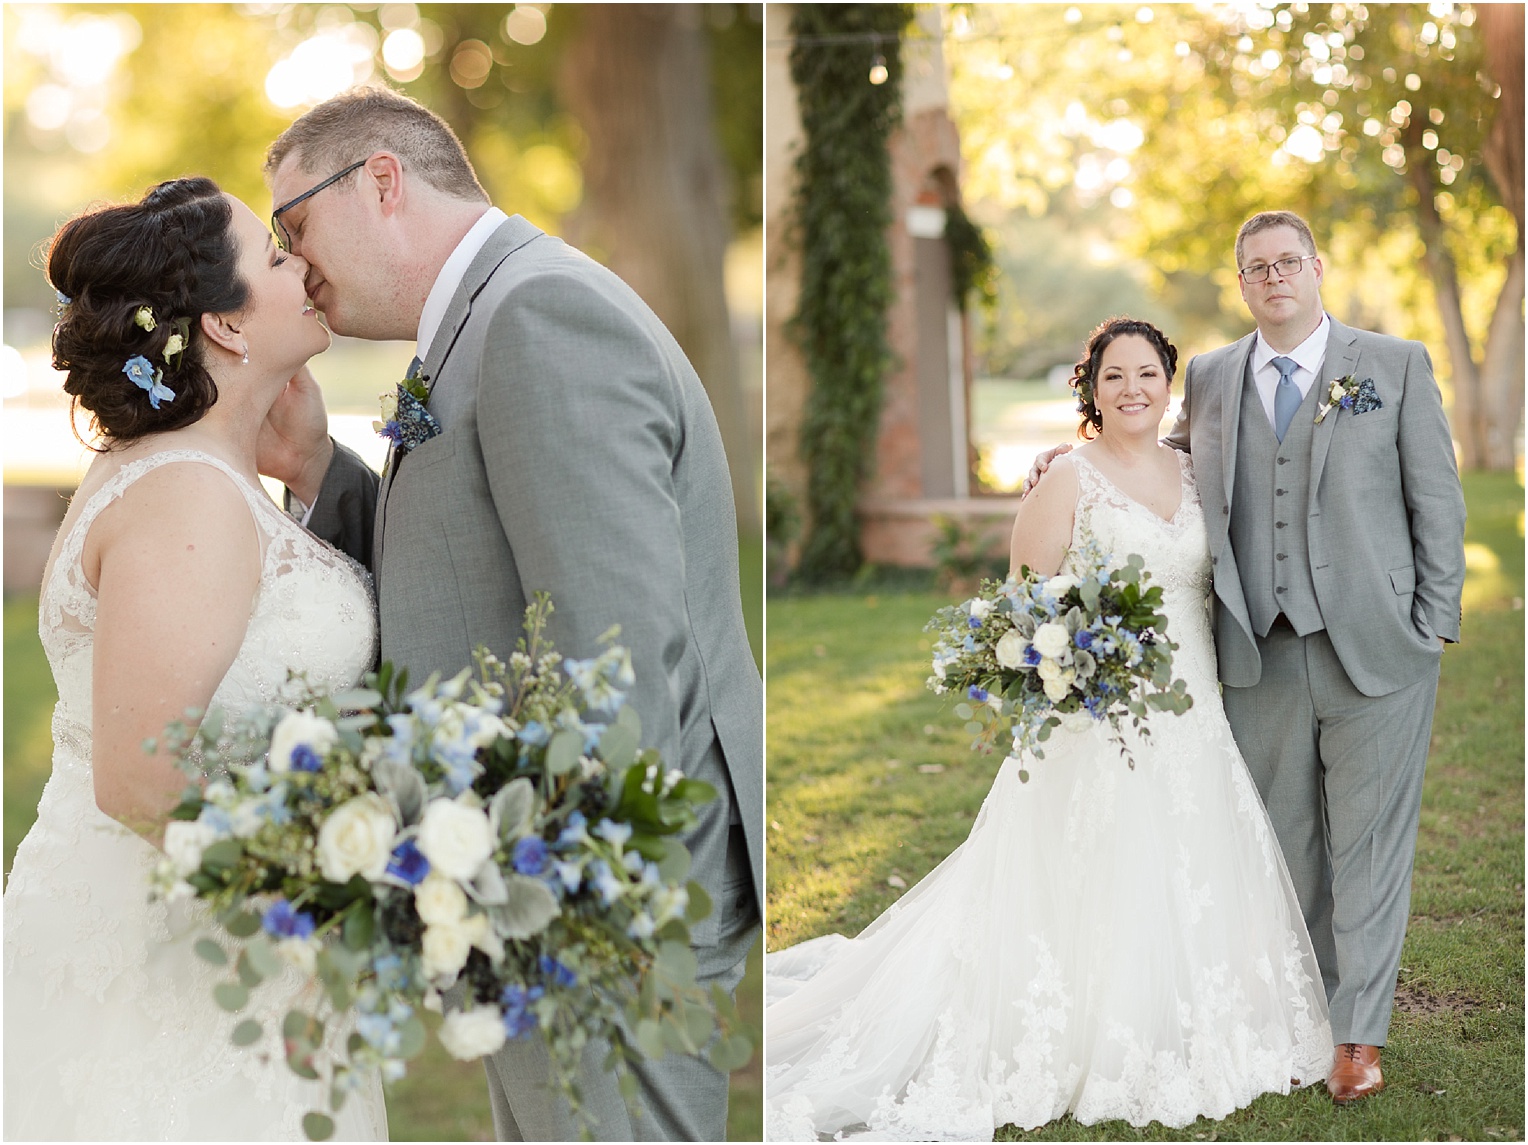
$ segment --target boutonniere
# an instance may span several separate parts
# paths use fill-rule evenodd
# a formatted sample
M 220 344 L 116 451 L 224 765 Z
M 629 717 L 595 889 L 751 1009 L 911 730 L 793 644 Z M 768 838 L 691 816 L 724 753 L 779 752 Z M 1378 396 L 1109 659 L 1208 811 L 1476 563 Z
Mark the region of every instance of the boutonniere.
M 441 433 L 442 427 L 425 406 L 430 393 L 426 386 L 427 379 L 421 376 L 410 376 L 399 383 L 394 392 L 381 395 L 381 419 L 373 422 L 377 433 L 406 452 Z
M 1371 377 L 1359 381 L 1354 374 L 1332 380 L 1326 399 L 1321 403 L 1315 418 L 1315 424 L 1320 424 L 1331 409 L 1339 407 L 1350 410 L 1355 416 L 1383 407 Z

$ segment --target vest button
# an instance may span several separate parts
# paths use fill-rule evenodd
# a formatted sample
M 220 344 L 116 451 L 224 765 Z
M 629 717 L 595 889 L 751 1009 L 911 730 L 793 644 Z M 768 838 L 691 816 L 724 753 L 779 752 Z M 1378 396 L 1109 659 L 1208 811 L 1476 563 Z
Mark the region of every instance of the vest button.
M 1286 554 L 1281 553 L 1276 555 L 1276 559 L 1280 561 L 1287 559 Z
M 1281 521 L 1275 523 L 1275 527 L 1281 529 L 1286 527 L 1286 523 Z
M 1226 505 L 1223 509 L 1223 516 L 1229 516 L 1229 509 Z
M 1281 456 L 1277 458 L 1277 463 L 1281 465 L 1287 464 L 1288 458 Z
M 1282 594 L 1286 592 L 1285 587 L 1281 586 L 1275 588 L 1275 593 Z
M 1276 496 L 1281 496 L 1285 495 L 1285 490 L 1281 489 L 1276 489 Z

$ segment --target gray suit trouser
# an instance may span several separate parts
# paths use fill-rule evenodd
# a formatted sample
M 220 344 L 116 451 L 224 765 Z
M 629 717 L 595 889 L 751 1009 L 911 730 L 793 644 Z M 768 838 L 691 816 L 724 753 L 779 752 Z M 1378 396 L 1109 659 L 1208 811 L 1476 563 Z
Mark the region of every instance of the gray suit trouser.
M 1257 642 L 1262 661 L 1261 682 L 1250 688 L 1225 687 L 1223 702 L 1237 742 L 1268 811 L 1293 881 L 1324 979 L 1334 1041 L 1383 1046 L 1386 1041 L 1406 926 L 1424 772 L 1439 675 L 1437 668 L 1414 683 L 1382 697 L 1366 697 L 1350 682 L 1324 630 L 1303 637 L 1277 626 Z
M 703 1059 L 671 1053 L 656 1061 L 644 1059 L 632 1069 L 639 1082 L 639 1111 L 631 1116 L 611 1074 L 603 1068 L 609 1047 L 602 1040 L 586 1048 L 579 1084 L 584 1107 L 598 1118 L 593 1137 L 602 1141 L 726 1141 L 728 1078 Z M 732 995 L 743 977 L 747 955 L 760 930 L 743 831 L 723 814 L 711 816 L 685 839 L 696 864 L 692 877 L 701 878 L 706 870 L 723 869 L 720 894 L 712 892 L 716 941 L 693 945 L 698 961 L 697 981 L 708 991 L 716 983 Z M 512 1042 L 484 1061 L 497 1140 L 506 1141 L 565 1141 L 582 1137 L 563 1102 L 546 1086 L 548 1054 L 538 1037 Z

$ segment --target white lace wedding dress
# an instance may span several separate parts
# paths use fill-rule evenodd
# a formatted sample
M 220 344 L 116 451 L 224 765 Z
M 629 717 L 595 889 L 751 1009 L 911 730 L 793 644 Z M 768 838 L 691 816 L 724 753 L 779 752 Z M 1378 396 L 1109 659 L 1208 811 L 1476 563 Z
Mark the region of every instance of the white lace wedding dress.
M 277 700 L 291 668 L 328 687 L 354 684 L 371 664 L 376 648 L 376 628 L 366 573 L 306 532 L 226 464 L 201 452 L 173 449 L 130 462 L 89 499 L 61 547 L 40 596 L 40 633 L 60 697 L 53 716 L 54 759 L 35 824 L 20 845 L 4 896 L 4 1130 L 6 1139 L 228 1140 L 304 1139 L 301 1118 L 308 1109 L 327 1109 L 327 1088 L 297 1078 L 286 1066 L 279 1039 L 280 1019 L 302 984 L 295 971 L 252 992 L 251 1013 L 264 1019 L 267 1039 L 242 1049 L 229 1040 L 236 1019 L 212 1002 L 213 985 L 230 977 L 194 955 L 191 944 L 207 929 L 207 913 L 193 903 L 149 904 L 146 891 L 159 851 L 96 808 L 91 769 L 91 685 L 96 599 L 79 566 L 85 537 L 96 517 L 142 474 L 167 463 L 202 463 L 225 471 L 246 496 L 265 550 L 260 582 L 244 641 L 211 702 L 227 710 Z M 336 1117 L 337 1139 L 386 1139 L 386 1119 L 380 1083 L 375 1077 Z
M 809 1141 L 836 1133 L 882 1140 L 987 1140 L 1005 1123 L 1031 1129 L 1069 1112 L 1083 1125 L 1110 1119 L 1183 1127 L 1198 1117 L 1221 1118 L 1260 1095 L 1326 1077 L 1333 1052 L 1323 989 L 1299 907 L 1263 806 L 1235 745 L 1220 702 L 1207 605 L 1211 571 L 1202 514 L 1188 457 L 1181 454 L 1183 498 L 1167 522 L 1123 494 L 1085 459 L 1073 454 L 1081 486 L 1073 542 L 1087 530 L 1118 557 L 1139 552 L 1163 592 L 1176 668 L 1196 702 L 1186 715 L 1153 715 L 1150 743 L 1130 739 L 1136 766 L 1131 771 L 1102 726 L 1054 735 L 1022 784 L 1013 763 L 1004 763 L 965 843 L 856 938 L 826 935 L 766 957 L 766 1138 Z

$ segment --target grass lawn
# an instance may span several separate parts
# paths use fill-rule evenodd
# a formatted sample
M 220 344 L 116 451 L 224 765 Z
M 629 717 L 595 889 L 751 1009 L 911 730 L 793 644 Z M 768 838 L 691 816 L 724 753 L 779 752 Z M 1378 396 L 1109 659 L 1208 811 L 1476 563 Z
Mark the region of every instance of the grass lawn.
M 1523 1140 L 1524 1131 L 1523 951 L 1524 799 L 1523 488 L 1512 475 L 1470 474 L 1464 479 L 1469 512 L 1463 640 L 1445 653 L 1423 804 L 1411 908 L 1395 1014 L 1384 1058 L 1388 1090 L 1380 1097 L 1338 1110 L 1320 1087 L 1287 1096 L 1267 1095 L 1222 1122 L 1200 1121 L 1182 1131 L 1109 1122 L 1085 1128 L 1068 1117 L 1031 1133 L 1000 1129 L 1001 1140 Z M 776 949 L 826 932 L 856 933 L 904 892 L 888 880 L 911 886 L 964 839 L 1000 761 L 971 753 L 956 718 L 924 687 L 931 643 L 921 626 L 946 599 L 902 580 L 852 594 L 779 595 L 768 601 L 768 949 Z
M 37 597 L 8 598 L 4 603 L 4 839 L 4 869 L 8 875 L 17 845 L 33 822 L 37 803 L 51 767 L 51 711 L 57 697 L 37 635 Z M 390 1137 L 396 1140 L 494 1140 L 483 1067 L 477 1062 L 455 1062 L 433 1040 L 423 1057 L 412 1064 L 408 1077 L 387 1089 Z M 757 1053 L 751 1062 L 731 1075 L 729 1095 L 728 1140 L 762 1140 L 762 1067 Z M 739 544 L 745 619 L 756 662 L 760 656 L 762 637 L 762 542 L 755 540 Z M 762 1007 L 762 951 L 756 944 L 737 1000 L 744 1018 L 758 1028 Z

